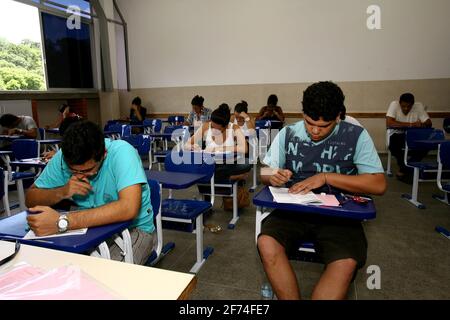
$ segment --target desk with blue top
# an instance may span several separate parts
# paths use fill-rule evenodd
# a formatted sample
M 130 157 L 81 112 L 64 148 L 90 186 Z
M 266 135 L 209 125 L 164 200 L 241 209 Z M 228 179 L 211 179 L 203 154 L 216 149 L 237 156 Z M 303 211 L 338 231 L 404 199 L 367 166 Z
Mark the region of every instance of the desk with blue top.
M 131 244 L 131 239 L 127 228 L 131 223 L 131 221 L 110 224 L 102 226 L 94 227 L 89 228 L 85 235 L 75 235 L 42 239 L 28 240 L 22 239 L 28 231 L 28 225 L 26 220 L 27 212 L 24 211 L 13 216 L 0 220 L 0 237 L 5 240 L 12 239 L 16 239 L 25 244 L 75 253 L 85 253 L 94 250 L 91 256 L 99 256 L 103 258 L 110 259 L 109 249 L 105 241 L 115 235 L 121 233 L 124 238 L 125 256 L 125 261 L 133 264 L 133 256 Z M 100 251 L 100 255 L 95 251 L 96 247 Z
M 256 225 L 255 236 L 256 240 L 261 230 L 261 225 L 263 220 L 270 214 L 273 209 L 279 209 L 288 211 L 296 211 L 300 214 L 305 213 L 323 215 L 333 217 L 338 217 L 359 220 L 359 221 L 366 220 L 370 220 L 376 218 L 376 211 L 374 203 L 371 199 L 367 204 L 360 204 L 353 201 L 347 201 L 338 207 L 331 207 L 311 205 L 304 205 L 284 203 L 279 203 L 275 202 L 268 186 L 265 186 L 262 190 L 257 193 L 253 199 L 253 204 L 257 207 L 256 212 Z M 339 196 L 337 196 L 337 197 L 339 201 Z M 270 210 L 264 210 L 266 209 L 272 209 Z

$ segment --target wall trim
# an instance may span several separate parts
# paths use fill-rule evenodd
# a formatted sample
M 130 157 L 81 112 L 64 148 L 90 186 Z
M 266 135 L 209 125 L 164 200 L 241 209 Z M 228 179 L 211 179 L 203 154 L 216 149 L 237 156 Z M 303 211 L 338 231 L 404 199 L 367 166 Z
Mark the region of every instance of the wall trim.
M 347 114 L 355 118 L 378 119 L 383 119 L 387 116 L 385 112 L 376 112 L 360 113 L 350 112 Z M 450 118 L 450 112 L 428 112 L 430 118 Z M 171 113 L 153 113 L 147 114 L 147 118 L 166 118 L 169 116 L 178 114 L 173 112 Z M 293 118 L 302 118 L 302 113 L 284 113 L 285 117 L 290 119 Z M 258 113 L 249 112 L 249 116 L 255 117 Z M 187 115 L 187 113 L 180 112 L 179 115 Z

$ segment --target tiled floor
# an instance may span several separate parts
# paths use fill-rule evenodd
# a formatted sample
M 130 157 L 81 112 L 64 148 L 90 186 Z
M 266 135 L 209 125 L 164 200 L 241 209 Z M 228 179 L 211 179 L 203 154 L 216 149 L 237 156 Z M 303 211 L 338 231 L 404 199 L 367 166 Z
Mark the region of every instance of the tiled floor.
M 424 210 L 418 209 L 399 197 L 403 193 L 410 192 L 411 186 L 388 177 L 388 190 L 384 196 L 375 198 L 377 210 L 377 218 L 364 224 L 366 234 L 369 244 L 367 264 L 359 272 L 349 292 L 348 299 L 450 299 L 450 241 L 435 231 L 435 226 L 440 225 L 450 229 L 450 207 L 431 198 L 431 194 L 439 191 L 434 183 L 421 183 L 419 189 L 419 198 L 428 208 Z M 222 226 L 222 231 L 214 234 L 205 228 L 204 244 L 214 247 L 214 251 L 197 275 L 198 279 L 197 286 L 190 298 L 195 299 L 260 299 L 260 286 L 266 279 L 256 250 L 254 237 L 255 229 L 255 209 L 253 205 L 241 212 L 241 216 L 234 230 L 228 230 L 227 225 L 233 213 L 222 211 L 220 198 L 216 201 L 213 214 L 206 219 L 205 223 Z M 172 241 L 176 244 L 175 249 L 166 256 L 155 267 L 163 268 L 187 273 L 195 261 L 196 245 L 194 234 L 164 229 L 164 242 Z M 319 264 L 293 261 L 303 297 L 309 299 L 314 285 L 320 276 L 323 266 Z M 366 285 L 369 275 L 366 271 L 369 265 L 378 265 L 381 271 L 381 289 L 369 290 Z M 187 191 L 175 192 L 175 196 L 192 198 L 198 192 L 195 187 Z

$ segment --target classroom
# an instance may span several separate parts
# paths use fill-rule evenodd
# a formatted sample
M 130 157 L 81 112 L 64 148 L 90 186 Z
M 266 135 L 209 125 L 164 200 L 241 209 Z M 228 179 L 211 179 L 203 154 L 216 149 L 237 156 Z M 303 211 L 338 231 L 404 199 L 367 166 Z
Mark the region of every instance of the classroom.
M 184 0 L 1 0 L 0 5 L 0 253 L 0 300 L 255 300 L 411 300 L 450 300 L 450 41 L 449 0 Z M 82 284 L 77 288 L 67 285 L 75 280 Z

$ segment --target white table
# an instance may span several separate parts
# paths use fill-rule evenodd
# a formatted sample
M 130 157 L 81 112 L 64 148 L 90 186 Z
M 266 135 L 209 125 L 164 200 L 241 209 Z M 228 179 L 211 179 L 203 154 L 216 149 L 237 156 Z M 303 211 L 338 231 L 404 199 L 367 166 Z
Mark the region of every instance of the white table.
M 0 274 L 6 271 L 15 264 L 21 262 L 25 262 L 34 266 L 43 268 L 47 270 L 63 266 L 72 265 L 78 266 L 85 272 L 117 293 L 122 299 L 145 300 L 164 300 L 187 299 L 189 295 L 195 287 L 196 283 L 196 279 L 195 275 L 149 267 L 98 258 L 32 246 L 22 244 L 20 250 L 14 259 L 0 267 Z M 0 241 L 0 257 L 5 257 L 14 251 L 14 242 Z

